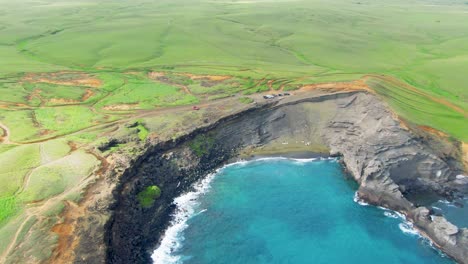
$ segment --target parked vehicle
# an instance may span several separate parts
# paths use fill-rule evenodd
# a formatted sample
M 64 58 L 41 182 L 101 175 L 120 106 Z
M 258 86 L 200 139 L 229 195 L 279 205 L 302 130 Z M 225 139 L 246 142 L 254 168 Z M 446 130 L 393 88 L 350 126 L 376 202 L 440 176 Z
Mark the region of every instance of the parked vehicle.
M 201 109 L 197 106 L 193 106 L 192 109 L 193 110 L 197 110 L 197 111 Z

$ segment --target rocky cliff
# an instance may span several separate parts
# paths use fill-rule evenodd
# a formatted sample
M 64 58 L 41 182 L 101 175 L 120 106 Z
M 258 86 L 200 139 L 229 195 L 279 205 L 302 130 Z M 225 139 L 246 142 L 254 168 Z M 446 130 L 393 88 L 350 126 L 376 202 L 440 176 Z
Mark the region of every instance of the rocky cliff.
M 327 150 L 333 155 L 342 156 L 343 163 L 359 184 L 359 196 L 368 202 L 402 212 L 425 234 L 435 242 L 441 249 L 461 263 L 468 263 L 468 231 L 454 226 L 441 217 L 433 215 L 414 198 L 428 194 L 436 194 L 444 196 L 465 195 L 468 183 L 458 175 L 462 173 L 458 158 L 451 154 L 443 156 L 434 150 L 428 142 L 403 126 L 386 107 L 373 95 L 361 91 L 317 96 L 290 97 L 282 100 L 255 106 L 241 113 L 223 118 L 176 139 L 148 146 L 143 155 L 137 157 L 121 170 L 115 170 L 108 175 L 107 186 L 114 191 L 94 205 L 87 219 L 81 219 L 80 239 L 75 251 L 75 263 L 149 263 L 152 251 L 157 245 L 174 212 L 173 199 L 192 188 L 192 184 L 229 160 L 249 151 L 308 151 Z M 161 195 L 151 207 L 144 208 L 138 203 L 137 194 L 150 185 L 157 185 L 162 189 Z

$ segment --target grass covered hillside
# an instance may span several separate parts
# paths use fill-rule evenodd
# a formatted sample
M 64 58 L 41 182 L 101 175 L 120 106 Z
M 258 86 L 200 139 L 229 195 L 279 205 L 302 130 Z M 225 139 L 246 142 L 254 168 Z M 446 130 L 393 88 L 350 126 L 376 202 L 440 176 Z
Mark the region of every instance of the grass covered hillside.
M 111 0 L 91 1 L 85 0 L 33 1 L 23 0 L 15 2 L 0 0 L 3 9 L 0 21 L 0 76 L 14 78 L 30 72 L 53 72 L 63 70 L 110 73 L 118 79 L 123 71 L 150 70 L 220 74 L 257 78 L 288 79 L 311 83 L 357 79 L 366 74 L 381 74 L 398 79 L 404 86 L 409 85 L 428 96 L 442 99 L 459 108 L 464 120 L 468 106 L 467 84 L 468 46 L 468 4 L 464 1 L 421 0 L 417 1 L 354 1 L 334 0 L 325 2 L 312 0 L 302 1 L 289 0 L 269 1 L 193 1 L 189 0 L 165 1 L 115 1 Z M 460 132 L 459 127 L 455 128 L 437 123 L 435 127 L 460 139 L 467 140 Z M 21 96 L 18 91 L 12 91 L 2 99 L 14 96 Z M 0 89 L 15 90 L 2 84 Z M 436 112 L 430 114 L 439 119 Z M 417 105 L 415 111 L 421 111 Z
M 60 228 L 54 225 L 62 220 L 64 208 L 75 208 L 85 195 L 84 189 L 106 168 L 109 154 L 124 150 L 130 157 L 138 151 L 129 147 L 133 141 L 143 145 L 148 138 L 175 137 L 181 134 L 188 124 L 196 127 L 216 112 L 226 113 L 253 103 L 257 93 L 317 89 L 336 89 L 336 85 L 370 91 L 382 97 L 402 119 L 468 145 L 468 4 L 466 0 L 211 0 L 16 0 L 0 0 L 0 182 L 0 262 L 16 262 L 29 255 L 28 262 L 39 262 L 52 256 L 52 246 L 59 242 Z M 141 205 L 150 205 L 164 190 L 148 186 L 141 190 Z M 214 104 L 220 105 L 215 111 L 205 110 Z M 193 105 L 201 106 L 201 111 L 192 110 Z M 115 143 L 111 138 L 126 138 Z

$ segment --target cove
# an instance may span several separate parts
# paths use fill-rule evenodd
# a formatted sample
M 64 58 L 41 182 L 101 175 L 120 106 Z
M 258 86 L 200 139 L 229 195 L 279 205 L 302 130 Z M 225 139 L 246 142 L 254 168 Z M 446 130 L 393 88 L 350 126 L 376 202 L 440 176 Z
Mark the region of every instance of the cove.
M 175 200 L 178 209 L 171 226 L 167 231 L 160 246 L 153 254 L 154 263 L 345 263 L 454 263 L 433 248 L 427 240 L 422 238 L 402 216 L 391 211 L 357 203 L 353 198 L 357 187 L 354 181 L 346 178 L 339 163 L 332 159 L 300 159 L 268 158 L 253 161 L 236 163 L 223 168 L 214 175 L 210 175 L 196 187 L 196 191 L 183 195 Z

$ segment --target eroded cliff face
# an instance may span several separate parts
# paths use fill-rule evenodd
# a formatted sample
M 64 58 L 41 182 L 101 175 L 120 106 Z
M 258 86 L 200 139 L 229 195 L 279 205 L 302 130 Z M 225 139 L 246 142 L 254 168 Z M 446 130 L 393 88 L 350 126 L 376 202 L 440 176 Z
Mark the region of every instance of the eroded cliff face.
M 454 228 L 442 218 L 434 216 L 424 207 L 419 207 L 408 198 L 416 194 L 435 193 L 446 196 L 461 195 L 468 185 L 456 176 L 461 173 L 457 158 L 449 155 L 442 158 L 419 136 L 402 127 L 392 114 L 375 96 L 366 93 L 351 92 L 336 94 L 296 98 L 288 98 L 278 102 L 254 107 L 246 112 L 225 118 L 181 138 L 149 147 L 145 154 L 137 159 L 122 174 L 113 181 L 109 181 L 109 186 L 114 189 L 113 196 L 107 199 L 111 206 L 96 213 L 101 219 L 105 214 L 109 219 L 105 226 L 81 227 L 81 239 L 75 253 L 77 263 L 149 263 L 152 250 L 156 247 L 170 220 L 170 216 L 174 211 L 173 199 L 192 188 L 192 184 L 242 152 L 255 151 L 272 152 L 280 150 L 291 151 L 308 151 L 329 150 L 332 155 L 341 155 L 346 167 L 360 185 L 359 194 L 362 198 L 374 204 L 384 206 L 404 213 L 448 254 L 462 263 L 466 263 L 468 248 L 467 230 Z M 162 189 L 161 197 L 149 208 L 142 208 L 135 196 L 148 185 L 157 185 Z M 94 230 L 103 230 L 104 238 L 89 234 Z

